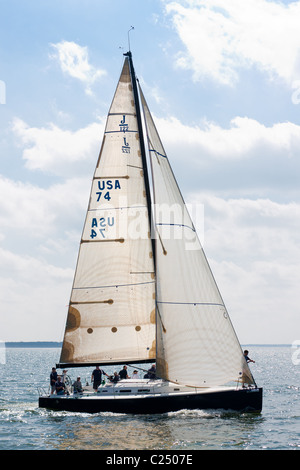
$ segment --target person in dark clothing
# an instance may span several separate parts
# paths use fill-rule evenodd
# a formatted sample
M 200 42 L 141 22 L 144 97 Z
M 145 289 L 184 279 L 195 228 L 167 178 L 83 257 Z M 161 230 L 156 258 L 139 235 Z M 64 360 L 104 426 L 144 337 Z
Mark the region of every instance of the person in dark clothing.
M 120 378 L 116 371 L 115 371 L 113 376 L 110 376 L 109 379 L 112 383 L 117 383 L 120 379 Z
M 102 379 L 102 374 L 107 375 L 105 376 L 109 377 L 103 370 L 98 367 L 100 366 L 96 366 L 96 367 L 92 374 L 91 380 L 93 383 L 93 389 L 96 390 L 101 383 Z
M 128 366 L 124 365 L 122 370 L 119 373 L 120 380 L 121 379 L 128 379 L 130 378 L 127 373 L 127 367 Z
M 73 389 L 75 394 L 77 393 L 81 393 L 83 392 L 82 385 L 80 378 L 81 377 L 77 377 L 77 379 L 73 384 Z
M 53 366 L 52 371 L 50 374 L 50 381 L 51 393 L 52 395 L 55 391 L 55 385 L 57 381 L 58 374 L 57 374 L 55 366 L 54 368 Z
M 255 363 L 255 361 L 249 358 L 248 353 L 249 355 L 249 351 L 247 350 L 244 351 L 244 356 L 247 363 L 251 362 Z
M 154 363 L 148 371 L 147 374 L 145 374 L 144 378 L 155 379 L 156 377 L 156 368 Z

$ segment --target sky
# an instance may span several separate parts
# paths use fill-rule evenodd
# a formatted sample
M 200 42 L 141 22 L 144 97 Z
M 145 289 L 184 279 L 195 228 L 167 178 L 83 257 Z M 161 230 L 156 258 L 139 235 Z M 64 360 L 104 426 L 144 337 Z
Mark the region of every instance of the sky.
M 91 181 L 100 149 L 106 117 L 118 81 L 129 39 L 136 71 L 182 193 L 189 208 L 227 309 L 241 343 L 246 344 L 290 344 L 300 340 L 300 192 L 300 1 L 241 0 L 71 0 L 0 0 L 0 334 L 0 341 L 62 341 L 80 239 L 89 197 Z

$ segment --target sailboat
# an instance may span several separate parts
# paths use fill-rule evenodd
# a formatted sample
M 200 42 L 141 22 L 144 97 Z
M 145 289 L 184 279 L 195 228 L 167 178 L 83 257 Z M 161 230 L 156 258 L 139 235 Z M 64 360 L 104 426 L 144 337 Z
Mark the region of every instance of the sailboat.
M 246 360 L 174 175 L 169 161 L 134 70 L 131 50 L 124 54 L 123 67 L 108 114 L 102 143 L 93 179 L 87 212 L 84 224 L 70 300 L 60 359 L 57 368 L 61 368 L 127 365 L 142 369 L 149 363 L 156 365 L 156 374 L 150 378 L 122 379 L 115 383 L 108 381 L 100 385 L 96 391 L 86 386 L 82 393 L 58 395 L 43 394 L 39 398 L 39 406 L 43 408 L 91 413 L 108 411 L 121 413 L 154 414 L 189 409 L 221 409 L 254 412 L 260 412 L 262 408 L 262 389 L 257 386 Z

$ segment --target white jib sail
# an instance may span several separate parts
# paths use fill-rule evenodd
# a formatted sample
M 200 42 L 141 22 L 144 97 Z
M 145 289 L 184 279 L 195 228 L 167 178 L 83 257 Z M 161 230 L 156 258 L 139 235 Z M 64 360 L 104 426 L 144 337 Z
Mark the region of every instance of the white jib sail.
M 64 340 L 60 363 L 115 363 L 127 361 L 141 361 L 155 358 L 155 281 L 145 185 L 135 107 L 128 58 L 126 58 L 120 78 L 108 116 L 100 154 L 92 184 L 90 199 L 82 237 L 71 296 Z
M 249 383 L 253 381 L 251 373 L 244 359 L 242 351 L 215 281 L 187 210 L 144 97 L 140 89 L 147 131 L 152 173 L 155 209 L 154 216 L 157 234 L 156 249 L 157 307 L 157 375 L 177 383 L 201 387 L 209 387 L 239 380 Z

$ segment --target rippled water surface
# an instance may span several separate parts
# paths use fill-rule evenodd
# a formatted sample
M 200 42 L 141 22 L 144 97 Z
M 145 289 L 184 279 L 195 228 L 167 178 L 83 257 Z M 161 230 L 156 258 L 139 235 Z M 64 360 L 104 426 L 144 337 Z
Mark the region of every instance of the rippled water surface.
M 108 413 L 88 414 L 50 411 L 38 408 L 38 387 L 48 389 L 49 375 L 52 367 L 58 360 L 60 351 L 56 349 L 38 348 L 6 349 L 5 364 L 0 364 L 0 449 L 41 450 L 154 450 L 173 450 L 262 449 L 271 450 L 300 449 L 300 365 L 292 360 L 295 350 L 287 346 L 250 346 L 250 356 L 257 362 L 251 368 L 257 383 L 264 388 L 264 401 L 262 414 L 256 415 L 232 413 L 222 411 L 186 411 L 150 416 L 138 416 Z M 93 369 L 80 369 L 81 378 L 89 378 Z M 72 379 L 76 378 L 78 370 L 70 370 Z M 114 372 L 108 368 L 104 368 L 108 372 Z

